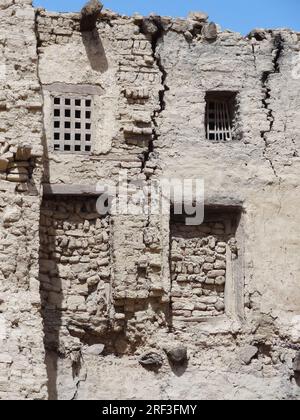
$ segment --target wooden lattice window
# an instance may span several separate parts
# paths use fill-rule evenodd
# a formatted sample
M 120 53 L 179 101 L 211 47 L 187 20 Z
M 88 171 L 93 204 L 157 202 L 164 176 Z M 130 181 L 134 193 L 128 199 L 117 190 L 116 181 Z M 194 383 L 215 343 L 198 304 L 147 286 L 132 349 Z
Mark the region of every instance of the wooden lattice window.
M 231 92 L 209 92 L 206 96 L 206 136 L 207 140 L 216 141 L 228 141 L 233 139 L 233 132 L 235 115 L 236 103 L 236 94 Z
M 91 152 L 92 132 L 92 122 L 91 118 L 92 114 L 92 101 L 91 97 L 66 97 L 56 96 L 52 98 L 53 102 L 53 146 L 55 151 L 74 153 L 87 153 Z

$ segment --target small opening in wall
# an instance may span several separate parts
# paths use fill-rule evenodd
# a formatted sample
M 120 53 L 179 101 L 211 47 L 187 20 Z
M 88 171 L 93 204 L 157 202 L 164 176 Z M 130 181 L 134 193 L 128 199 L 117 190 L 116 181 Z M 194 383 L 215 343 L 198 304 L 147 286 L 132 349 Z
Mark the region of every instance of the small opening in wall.
M 235 92 L 214 91 L 206 93 L 206 119 L 205 123 L 206 127 L 206 139 L 213 141 L 229 141 L 234 139 L 234 129 L 236 117 L 237 103 L 236 99 L 238 94 Z
M 70 97 L 68 94 L 68 97 L 53 97 L 53 144 L 53 148 L 55 151 L 82 152 L 82 153 L 91 151 L 91 144 L 92 140 L 91 135 L 91 117 L 92 99 L 85 97 L 81 98 L 75 97 Z M 61 144 L 59 148 L 56 142 L 64 140 L 67 144 Z M 85 117 L 90 119 L 90 121 L 81 121 Z
M 59 149 L 60 151 L 60 145 L 59 144 L 55 144 L 54 146 L 54 150 L 58 151 Z

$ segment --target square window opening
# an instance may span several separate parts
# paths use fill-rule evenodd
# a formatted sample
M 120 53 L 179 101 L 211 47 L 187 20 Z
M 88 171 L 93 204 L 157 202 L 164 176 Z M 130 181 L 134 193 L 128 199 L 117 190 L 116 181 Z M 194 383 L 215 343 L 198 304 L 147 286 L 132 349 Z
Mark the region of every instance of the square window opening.
M 206 93 L 206 116 L 205 120 L 206 132 L 206 139 L 212 141 L 220 141 L 224 142 L 234 140 L 236 136 L 235 130 L 237 109 L 237 92 L 214 91 Z
M 86 153 L 91 152 L 91 121 L 82 121 L 83 118 L 91 119 L 92 99 L 85 97 L 81 98 L 68 96 L 66 97 L 53 97 L 52 107 L 53 117 L 53 150 L 63 152 L 77 152 Z M 62 141 L 67 143 L 58 144 L 57 143 Z

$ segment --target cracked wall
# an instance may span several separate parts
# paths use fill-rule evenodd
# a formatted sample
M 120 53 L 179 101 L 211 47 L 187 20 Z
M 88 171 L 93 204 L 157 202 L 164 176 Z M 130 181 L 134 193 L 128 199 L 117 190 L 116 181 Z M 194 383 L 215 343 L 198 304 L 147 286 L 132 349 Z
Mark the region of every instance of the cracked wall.
M 1 7 L 0 64 L 6 64 L 11 79 L 1 81 L 0 110 L 0 225 L 0 363 L 3 368 L 0 383 L 0 398 L 55 399 L 200 399 L 228 398 L 241 399 L 299 399 L 295 357 L 299 350 L 299 224 L 297 192 L 299 188 L 299 81 L 291 77 L 291 64 L 299 52 L 299 34 L 286 30 L 255 30 L 247 37 L 228 31 L 222 31 L 202 13 L 192 13 L 186 20 L 152 15 L 127 17 L 103 9 L 94 29 L 81 33 L 80 14 L 61 14 L 32 9 L 30 1 L 15 2 L 7 0 Z M 130 194 L 132 210 L 140 207 L 132 188 L 137 184 L 147 193 L 152 182 L 162 176 L 181 179 L 204 178 L 206 190 L 206 217 L 218 209 L 220 217 L 197 228 L 174 225 L 171 214 L 113 215 L 102 218 L 95 211 L 95 185 L 106 186 L 115 181 L 121 189 L 126 186 L 119 177 L 120 171 L 127 171 L 132 184 Z M 92 150 L 89 154 L 53 152 L 52 96 L 89 95 L 92 99 Z M 237 97 L 236 136 L 231 142 L 214 142 L 206 140 L 205 127 L 206 94 L 212 92 L 235 92 Z M 171 356 L 180 346 L 187 351 L 188 358 L 176 364 Z M 238 223 L 227 238 L 223 231 L 228 218 L 238 219 Z M 7 262 L 8 256 L 13 256 L 14 263 Z M 49 195 L 49 191 L 59 191 L 58 195 Z

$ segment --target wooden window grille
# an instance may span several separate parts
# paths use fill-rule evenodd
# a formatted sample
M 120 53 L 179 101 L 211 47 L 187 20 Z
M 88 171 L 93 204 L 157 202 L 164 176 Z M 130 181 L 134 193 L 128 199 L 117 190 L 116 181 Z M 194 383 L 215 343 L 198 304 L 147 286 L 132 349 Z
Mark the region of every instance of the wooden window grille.
M 90 97 L 59 97 L 57 96 L 52 98 L 53 102 L 53 144 L 54 151 L 73 153 L 90 153 L 92 144 L 92 133 L 91 129 L 92 125 L 91 119 L 92 115 L 92 101 Z
M 214 141 L 229 141 L 233 139 L 233 128 L 235 108 L 235 94 L 222 92 L 218 93 L 217 92 L 207 93 L 206 102 L 206 136 L 207 140 Z

